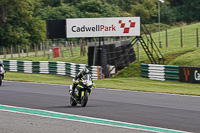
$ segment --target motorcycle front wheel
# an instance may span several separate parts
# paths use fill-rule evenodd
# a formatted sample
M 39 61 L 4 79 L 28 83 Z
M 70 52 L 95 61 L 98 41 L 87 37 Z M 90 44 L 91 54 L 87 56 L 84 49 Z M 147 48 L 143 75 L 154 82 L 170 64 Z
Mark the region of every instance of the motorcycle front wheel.
M 0 77 L 0 87 L 2 84 L 2 74 Z
M 77 103 L 72 97 L 72 95 L 70 98 L 70 102 L 71 106 L 76 106 L 77 104 Z
M 88 95 L 87 91 L 85 91 L 81 92 L 85 94 L 82 94 L 81 99 L 81 106 L 84 107 L 85 107 L 88 101 Z

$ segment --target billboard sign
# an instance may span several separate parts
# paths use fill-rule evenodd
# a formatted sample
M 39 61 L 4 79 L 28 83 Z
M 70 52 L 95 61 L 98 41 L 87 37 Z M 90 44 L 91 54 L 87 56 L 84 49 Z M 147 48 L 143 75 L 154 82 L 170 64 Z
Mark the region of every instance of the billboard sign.
M 114 17 L 112 18 L 80 18 L 70 19 L 66 19 L 66 36 L 67 38 L 86 37 L 97 37 L 116 36 L 140 36 L 140 17 Z
M 66 31 L 65 29 L 66 21 L 65 19 L 62 19 L 58 20 L 48 20 L 46 21 L 47 29 L 47 37 L 48 39 L 61 38 L 66 38 Z
M 184 82 L 199 83 L 200 83 L 200 67 L 183 67 L 185 66 L 181 67 L 183 66 L 179 67 L 180 78 L 179 76 L 180 81 Z

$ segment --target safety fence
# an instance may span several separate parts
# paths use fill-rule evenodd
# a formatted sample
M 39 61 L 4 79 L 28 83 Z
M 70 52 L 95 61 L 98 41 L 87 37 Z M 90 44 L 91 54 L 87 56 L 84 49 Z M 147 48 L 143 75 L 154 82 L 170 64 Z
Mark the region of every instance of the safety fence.
M 102 70 L 101 66 L 90 66 L 83 64 L 78 64 L 66 62 L 61 62 L 43 61 L 27 61 L 9 60 L 2 60 L 2 62 L 4 65 L 6 71 L 16 72 L 29 73 L 34 73 L 53 74 L 64 75 L 66 76 L 75 77 L 75 75 L 83 69 L 86 68 L 89 70 L 93 80 L 103 79 L 102 78 Z
M 141 76 L 144 77 L 148 77 L 149 79 L 158 80 L 164 81 L 167 80 L 178 80 L 179 82 L 179 66 L 166 65 L 150 64 L 141 64 Z
M 199 25 L 197 23 L 195 27 L 181 28 L 180 29 L 178 28 L 170 30 L 161 31 L 160 34 L 160 42 L 162 43 L 159 43 L 159 37 L 157 33 L 153 34 L 152 35 L 153 39 L 155 40 L 156 44 L 161 44 L 163 48 L 164 47 L 174 47 L 174 46 L 178 48 L 183 47 L 199 47 L 200 40 L 199 27 L 198 29 Z

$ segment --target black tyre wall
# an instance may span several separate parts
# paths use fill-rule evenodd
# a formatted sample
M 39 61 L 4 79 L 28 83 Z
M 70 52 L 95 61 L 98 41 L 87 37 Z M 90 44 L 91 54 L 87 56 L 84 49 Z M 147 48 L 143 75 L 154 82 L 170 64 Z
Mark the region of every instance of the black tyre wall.
M 89 48 L 88 46 L 88 65 L 91 66 L 93 65 L 94 53 L 94 46 L 90 46 Z

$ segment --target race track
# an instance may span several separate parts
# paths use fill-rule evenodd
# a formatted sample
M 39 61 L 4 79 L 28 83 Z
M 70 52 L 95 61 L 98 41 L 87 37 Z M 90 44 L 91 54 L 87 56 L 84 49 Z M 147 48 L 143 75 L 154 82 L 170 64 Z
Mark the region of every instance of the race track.
M 139 124 L 156 127 L 192 132 L 200 133 L 200 97 L 196 96 L 173 95 L 169 94 L 153 93 L 144 92 L 128 91 L 115 90 L 95 88 L 93 89 L 87 105 L 84 109 L 79 105 L 75 107 L 70 106 L 69 101 L 69 86 L 61 85 L 40 84 L 34 83 L 17 82 L 7 81 L 3 81 L 3 84 L 0 88 L 0 105 L 6 105 L 36 109 L 45 110 L 63 113 L 106 119 L 125 122 Z M 120 132 L 126 132 L 125 130 Z

